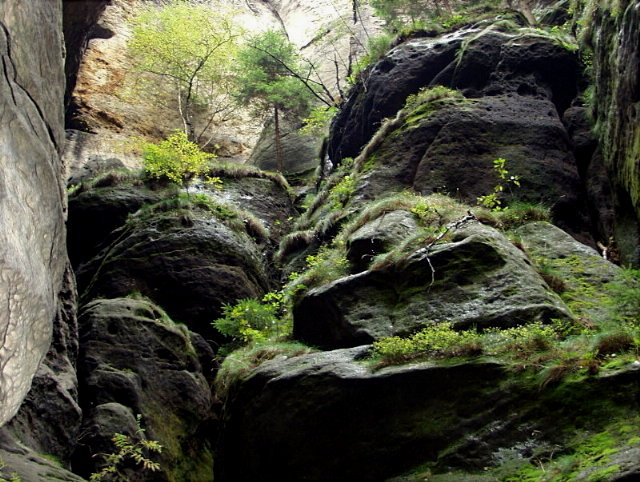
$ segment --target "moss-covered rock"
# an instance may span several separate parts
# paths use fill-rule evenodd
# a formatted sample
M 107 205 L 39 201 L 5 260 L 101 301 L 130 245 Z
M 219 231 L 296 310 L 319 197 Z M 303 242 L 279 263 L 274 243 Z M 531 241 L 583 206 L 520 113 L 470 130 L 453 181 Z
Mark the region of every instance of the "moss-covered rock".
M 418 229 L 416 218 L 412 213 L 402 210 L 395 210 L 389 212 L 385 212 L 375 219 L 363 225 L 349 236 L 347 242 L 347 258 L 356 272 L 365 270 L 375 256 L 381 253 L 387 252 L 401 243 Z
M 554 280 L 559 283 L 558 291 L 576 316 L 583 316 L 595 322 L 605 321 L 608 314 L 608 308 L 604 302 L 611 296 L 606 289 L 606 284 L 615 280 L 621 269 L 603 257 L 593 249 L 580 243 L 563 231 L 549 223 L 535 222 L 519 227 L 515 231 L 523 246 L 537 265 L 539 270 L 552 286 Z
M 210 323 L 220 315 L 222 304 L 245 298 L 259 297 L 269 289 L 265 260 L 257 245 L 244 230 L 242 221 L 238 226 L 225 224 L 224 220 L 207 212 L 178 210 L 140 216 L 122 228 L 114 237 L 114 241 L 91 261 L 81 266 L 78 271 L 78 285 L 85 301 L 98 297 L 116 298 L 138 292 L 148 297 L 161 306 L 177 321 L 185 323 L 193 330 L 210 339 L 221 339 Z M 222 210 L 222 216 L 227 215 L 235 219 L 235 213 Z
M 153 190 L 143 186 L 139 181 L 137 186 L 131 183 L 120 183 L 110 186 L 91 188 L 87 187 L 72 194 L 69 198 L 69 210 L 68 221 L 67 246 L 72 264 L 76 268 L 81 264 L 88 261 L 111 241 L 110 234 L 125 223 L 129 215 L 135 212 L 146 204 L 157 202 L 176 192 L 164 190 Z
M 129 473 L 127 480 L 212 480 L 212 462 L 211 443 L 214 433 L 209 432 L 213 418 L 211 393 L 199 358 L 214 357 L 210 347 L 203 353 L 197 352 L 207 345 L 195 342 L 199 337 L 184 326 L 173 323 L 164 312 L 146 299 L 126 299 L 96 300 L 84 307 L 79 320 L 81 348 L 78 366 L 80 378 L 80 399 L 85 413 L 82 443 L 78 445 L 74 458 L 74 470 L 85 477 L 99 469 L 103 462 L 98 455 L 118 452 L 110 440 L 116 432 L 136 437 L 135 417 L 139 414 L 147 439 L 159 441 L 164 448 L 158 458 L 161 470 L 159 476 L 136 469 Z M 193 474 L 198 474 L 199 479 L 192 479 Z
M 368 346 L 269 360 L 236 383 L 227 401 L 219 457 L 216 463 L 216 480 L 234 480 L 263 477 L 291 480 L 382 480 L 415 481 L 429 479 L 444 481 L 479 480 L 541 480 L 553 473 L 561 480 L 632 480 L 640 474 L 636 456 L 639 443 L 635 426 L 637 420 L 639 367 L 629 366 L 603 376 L 571 380 L 559 385 L 542 385 L 528 373 L 512 373 L 506 365 L 490 360 L 423 363 L 374 370 L 365 362 Z
M 582 21 L 590 25 L 585 38 L 593 47 L 594 90 L 593 95 L 593 113 L 604 156 L 604 161 L 613 182 L 616 213 L 615 226 L 615 237 L 626 264 L 640 265 L 640 124 L 639 120 L 640 58 L 640 47 L 637 40 L 639 34 L 640 16 L 640 6 L 636 1 L 628 0 L 617 1 L 608 0 L 600 2 L 589 2 Z
M 570 318 L 569 312 L 556 294 L 552 292 L 532 266 L 526 256 L 497 231 L 488 227 L 475 223 L 453 231 L 451 241 L 433 245 L 426 253 L 410 256 L 385 268 L 367 271 L 338 280 L 310 291 L 303 296 L 294 308 L 294 337 L 306 343 L 324 348 L 336 348 L 368 343 L 386 336 L 410 334 L 431 323 L 450 322 L 459 328 L 474 326 L 484 328 L 492 326 L 503 327 L 528 323 L 537 320 L 547 321 L 553 318 Z

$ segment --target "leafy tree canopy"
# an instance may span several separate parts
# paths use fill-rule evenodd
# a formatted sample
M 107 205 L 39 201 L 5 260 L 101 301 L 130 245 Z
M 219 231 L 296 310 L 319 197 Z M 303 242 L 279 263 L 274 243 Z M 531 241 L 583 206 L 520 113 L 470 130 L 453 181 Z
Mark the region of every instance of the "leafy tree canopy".
M 237 40 L 241 32 L 232 19 L 233 13 L 221 5 L 214 7 L 190 3 L 184 0 L 172 0 L 160 6 L 146 4 L 132 21 L 132 36 L 129 42 L 129 51 L 135 70 L 146 75 L 144 85 L 147 91 L 170 90 L 190 140 L 197 140 L 211 123 L 224 116 L 232 105 L 229 89 L 231 82 L 230 66 L 237 49 Z M 196 108 L 207 111 L 203 125 L 197 133 L 193 119 Z
M 251 37 L 243 48 L 238 52 L 236 69 L 237 99 L 241 104 L 256 104 L 263 109 L 273 108 L 306 111 L 313 96 L 313 87 L 303 82 L 309 78 L 303 74 L 302 62 L 294 46 L 281 32 L 270 30 Z

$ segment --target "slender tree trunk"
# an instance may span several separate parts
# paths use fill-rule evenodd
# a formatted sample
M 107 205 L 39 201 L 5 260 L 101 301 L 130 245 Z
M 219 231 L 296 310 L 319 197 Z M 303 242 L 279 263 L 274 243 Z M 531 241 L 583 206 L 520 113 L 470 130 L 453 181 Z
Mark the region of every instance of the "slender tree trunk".
M 274 106 L 274 115 L 275 137 L 275 148 L 276 164 L 278 172 L 284 172 L 284 164 L 282 151 L 280 130 L 279 117 L 279 110 L 277 106 Z

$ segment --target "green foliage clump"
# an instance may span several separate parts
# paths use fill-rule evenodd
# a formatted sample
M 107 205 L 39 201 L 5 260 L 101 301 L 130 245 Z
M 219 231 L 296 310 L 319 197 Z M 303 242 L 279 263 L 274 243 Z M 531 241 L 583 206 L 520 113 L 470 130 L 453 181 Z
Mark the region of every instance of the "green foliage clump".
M 477 355 L 482 353 L 479 334 L 474 331 L 455 331 L 450 323 L 435 323 L 408 338 L 404 338 L 395 336 L 383 338 L 373 343 L 373 350 L 375 355 L 381 358 L 384 364 L 392 364 L 403 363 L 416 358 L 440 358 L 460 356 Z
M 496 355 L 503 354 L 507 354 L 515 358 L 526 358 L 537 352 L 550 350 L 553 346 L 553 342 L 558 336 L 556 329 L 553 325 L 545 325 L 540 322 L 535 322 L 529 324 L 521 325 L 505 329 L 491 328 L 486 330 L 486 341 L 487 351 Z
M 308 115 L 303 121 L 303 126 L 300 130 L 301 133 L 307 135 L 319 136 L 323 135 L 328 128 L 331 121 L 338 111 L 338 108 L 334 106 L 319 106 L 312 109 L 311 110 Z
M 357 180 L 355 176 L 350 175 L 346 175 L 334 186 L 330 189 L 327 201 L 331 208 L 337 210 L 343 208 L 350 200 L 355 192 L 357 185 Z
M 349 262 L 346 258 L 346 253 L 343 241 L 339 241 L 330 245 L 326 245 L 320 248 L 316 254 L 309 255 L 305 258 L 306 266 L 303 272 L 296 274 L 286 288 L 291 294 L 293 303 L 297 297 L 307 290 L 327 283 L 342 277 L 348 275 Z
M 160 465 L 151 459 L 152 454 L 162 452 L 162 446 L 157 441 L 151 440 L 147 440 L 144 435 L 145 431 L 141 426 L 141 415 L 136 416 L 136 424 L 137 428 L 133 436 L 117 433 L 111 439 L 117 450 L 112 453 L 104 456 L 104 467 L 98 472 L 91 474 L 89 481 L 95 481 L 126 480 L 125 474 L 121 473 L 124 463 L 133 462 L 142 471 L 148 470 L 153 472 L 160 470 Z
M 395 39 L 395 35 L 383 33 L 382 34 L 369 38 L 367 43 L 366 54 L 364 55 L 353 65 L 351 74 L 347 79 L 348 82 L 352 84 L 356 82 L 359 76 L 366 68 L 379 60 L 392 48 Z
M 187 134 L 181 131 L 177 131 L 165 140 L 158 143 L 143 142 L 138 145 L 142 153 L 144 169 L 150 177 L 158 179 L 165 179 L 181 185 L 187 187 L 192 179 L 203 174 L 207 170 L 210 161 L 216 157 L 214 154 L 203 152 L 198 145 L 188 139 Z
M 221 333 L 243 344 L 254 343 L 263 343 L 271 339 L 276 339 L 288 333 L 290 329 L 287 322 L 281 317 L 284 298 L 282 291 L 277 293 L 268 293 L 260 300 L 251 298 L 239 300 L 234 304 L 223 304 L 222 311 L 222 316 L 213 322 L 213 326 Z
M 302 64 L 295 47 L 281 32 L 274 30 L 268 30 L 250 38 L 245 45 L 238 53 L 236 69 L 237 98 L 242 104 L 256 103 L 259 108 L 297 109 L 304 112 L 308 107 L 312 94 L 301 80 Z
M 405 101 L 404 110 L 407 116 L 406 123 L 410 124 L 415 121 L 423 118 L 427 115 L 433 112 L 439 107 L 453 103 L 465 102 L 465 98 L 462 93 L 458 90 L 439 85 L 432 87 L 423 87 L 415 94 L 409 95 Z
M 500 210 L 495 211 L 495 218 L 499 227 L 503 229 L 509 229 L 517 227 L 527 223 L 538 221 L 550 221 L 551 216 L 549 207 L 539 203 L 534 203 L 519 201 L 515 201 Z

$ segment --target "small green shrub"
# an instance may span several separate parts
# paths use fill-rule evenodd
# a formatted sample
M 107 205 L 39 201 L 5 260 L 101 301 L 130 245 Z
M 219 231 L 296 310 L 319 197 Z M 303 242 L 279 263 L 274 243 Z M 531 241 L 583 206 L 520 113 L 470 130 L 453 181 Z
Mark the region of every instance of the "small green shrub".
M 264 342 L 272 338 L 276 338 L 285 334 L 285 323 L 280 317 L 282 297 L 269 292 L 261 301 L 253 298 L 239 300 L 234 304 L 223 304 L 222 316 L 213 322 L 213 326 L 222 334 L 242 343 Z
M 355 192 L 357 185 L 357 179 L 351 175 L 346 175 L 334 186 L 330 189 L 327 201 L 331 208 L 337 210 L 343 208 L 350 200 Z
M 210 161 L 216 157 L 214 154 L 206 153 L 201 150 L 197 144 L 188 140 L 187 134 L 182 131 L 177 131 L 165 140 L 158 143 L 142 142 L 137 145 L 142 152 L 144 169 L 150 177 L 158 179 L 166 179 L 186 187 L 193 178 L 204 174 L 208 167 Z
M 551 349 L 557 337 L 557 333 L 553 325 L 545 325 L 540 322 L 536 322 L 505 329 L 491 328 L 486 330 L 486 346 L 487 352 L 494 354 L 508 354 L 515 358 L 526 358 L 537 352 L 546 351 Z
M 311 110 L 307 117 L 303 121 L 303 127 L 299 129 L 301 134 L 313 136 L 321 136 L 325 134 L 332 119 L 338 111 L 338 108 L 334 106 L 329 107 L 322 105 Z
M 144 439 L 144 434 L 145 430 L 141 427 L 141 415 L 136 416 L 136 424 L 137 428 L 133 436 L 117 433 L 113 435 L 112 441 L 116 449 L 113 453 L 104 455 L 104 467 L 98 472 L 91 474 L 89 481 L 97 481 L 126 480 L 125 475 L 121 473 L 122 466 L 128 462 L 133 462 L 138 466 L 140 471 L 156 471 L 160 470 L 160 465 L 151 459 L 152 453 L 162 453 L 162 447 L 157 441 Z
M 551 218 L 549 207 L 542 204 L 525 202 L 519 201 L 515 201 L 503 209 L 496 212 L 496 216 L 499 226 L 504 229 L 511 229 L 530 222 L 541 221 L 549 221 Z
M 498 184 L 493 188 L 493 192 L 487 195 L 478 197 L 478 204 L 494 211 L 500 211 L 504 209 L 502 195 L 506 187 L 512 185 L 518 187 L 520 186 L 519 176 L 510 175 L 510 174 L 506 167 L 506 159 L 502 158 L 499 158 L 492 161 L 494 170 L 498 176 L 499 180 Z

